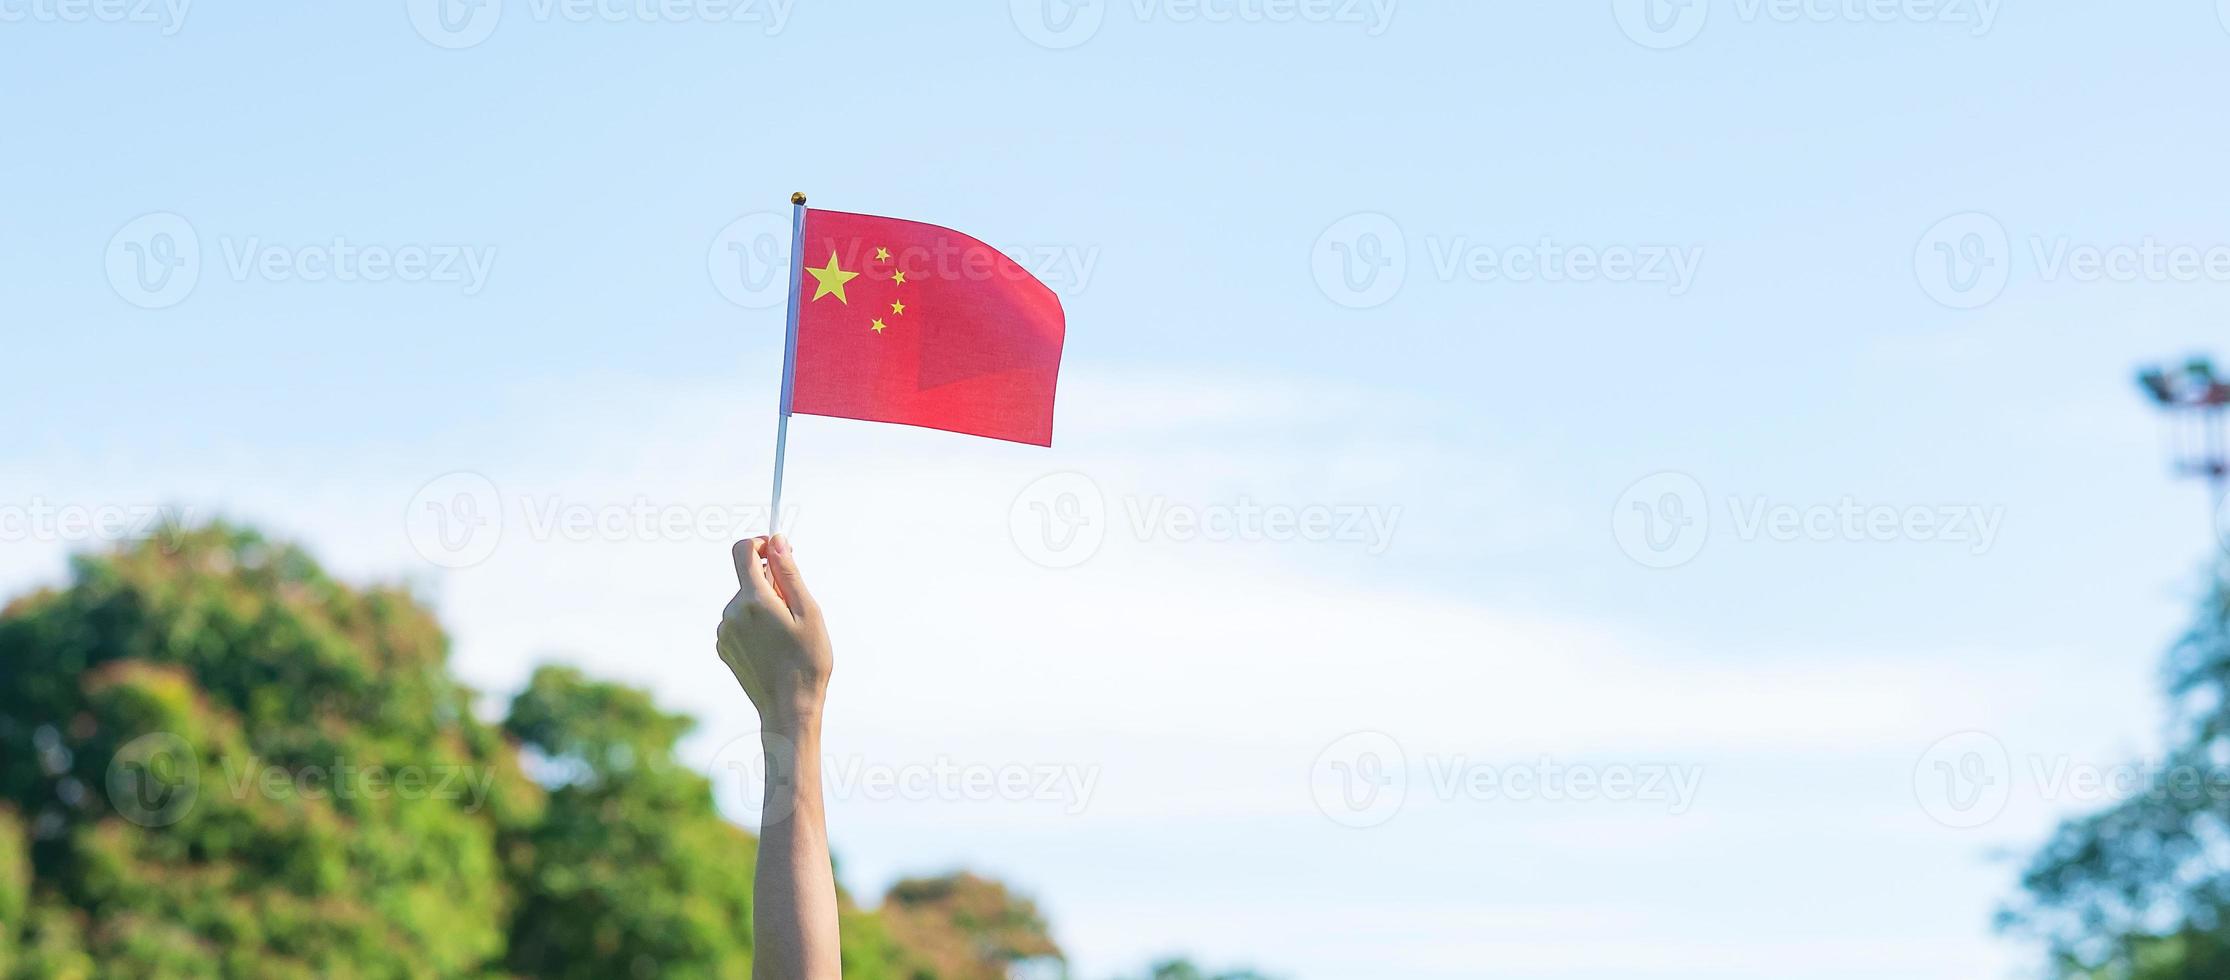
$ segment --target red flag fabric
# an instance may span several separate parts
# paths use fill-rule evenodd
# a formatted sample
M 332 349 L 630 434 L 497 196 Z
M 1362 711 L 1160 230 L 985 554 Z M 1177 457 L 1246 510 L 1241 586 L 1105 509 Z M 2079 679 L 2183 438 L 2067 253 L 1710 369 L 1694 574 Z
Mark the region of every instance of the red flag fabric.
M 798 413 L 914 425 L 1042 446 L 1051 444 L 1056 383 L 1065 335 L 1065 315 L 1055 294 L 1013 260 L 976 239 L 939 226 L 875 216 L 807 208 L 804 221 L 794 369 L 789 410 Z

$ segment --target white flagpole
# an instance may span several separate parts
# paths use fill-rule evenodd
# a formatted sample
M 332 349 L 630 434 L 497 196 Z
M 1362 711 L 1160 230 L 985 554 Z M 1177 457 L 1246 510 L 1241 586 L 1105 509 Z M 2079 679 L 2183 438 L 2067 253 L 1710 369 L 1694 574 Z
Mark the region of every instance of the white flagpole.
M 770 536 L 781 528 L 781 502 L 788 422 L 791 414 L 800 303 L 800 291 L 803 272 L 803 249 L 806 194 L 797 191 L 791 197 L 793 212 L 792 261 L 790 265 L 786 339 L 780 390 L 779 414 L 768 530 Z

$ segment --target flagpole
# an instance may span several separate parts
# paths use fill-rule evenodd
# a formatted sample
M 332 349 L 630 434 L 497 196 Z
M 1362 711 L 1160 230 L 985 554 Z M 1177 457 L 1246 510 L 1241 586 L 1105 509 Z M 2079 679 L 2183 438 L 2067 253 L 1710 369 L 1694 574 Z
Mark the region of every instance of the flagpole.
M 791 414 L 800 303 L 800 281 L 803 275 L 803 249 L 806 194 L 796 191 L 791 197 L 793 208 L 793 233 L 792 237 L 785 347 L 780 390 L 779 413 L 768 530 L 770 537 L 780 528 L 781 504 L 788 420 Z

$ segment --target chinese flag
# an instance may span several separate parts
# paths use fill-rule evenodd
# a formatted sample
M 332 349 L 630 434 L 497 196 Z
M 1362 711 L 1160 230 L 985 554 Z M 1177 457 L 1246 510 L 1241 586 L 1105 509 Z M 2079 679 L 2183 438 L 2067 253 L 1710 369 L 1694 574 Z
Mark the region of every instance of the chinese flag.
M 976 239 L 939 226 L 874 216 L 808 208 L 804 219 L 794 364 L 789 412 L 914 425 L 1049 447 L 1057 378 L 1065 334 L 1065 316 L 1055 293 L 1006 256 Z

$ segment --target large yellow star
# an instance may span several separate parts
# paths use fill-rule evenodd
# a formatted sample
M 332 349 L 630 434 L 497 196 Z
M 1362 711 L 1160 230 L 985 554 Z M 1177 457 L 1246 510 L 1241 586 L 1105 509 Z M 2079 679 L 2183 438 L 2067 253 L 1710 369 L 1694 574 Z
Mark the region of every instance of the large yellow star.
M 844 284 L 860 273 L 840 270 L 836 253 L 832 250 L 827 267 L 820 269 L 807 267 L 806 271 L 815 277 L 817 284 L 812 300 L 817 300 L 823 296 L 833 294 L 839 301 L 848 305 L 844 290 Z

